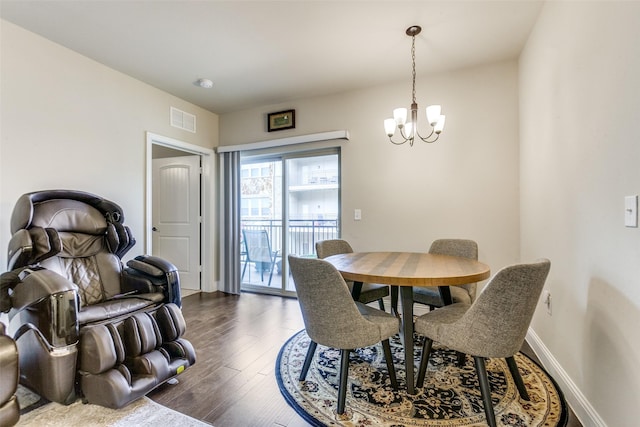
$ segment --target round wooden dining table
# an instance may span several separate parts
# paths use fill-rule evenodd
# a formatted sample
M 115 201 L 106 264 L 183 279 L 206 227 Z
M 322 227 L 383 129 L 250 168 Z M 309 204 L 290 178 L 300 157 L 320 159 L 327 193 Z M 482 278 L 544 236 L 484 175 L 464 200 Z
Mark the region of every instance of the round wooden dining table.
M 449 286 L 478 282 L 490 277 L 490 268 L 485 264 L 472 259 L 452 256 L 415 252 L 355 252 L 330 256 L 324 259 L 335 266 L 345 280 L 350 280 L 354 282 L 352 294 L 354 299 L 358 299 L 363 282 L 385 284 L 399 287 L 400 291 L 402 311 L 402 335 L 404 346 L 407 393 L 415 394 L 414 378 L 413 339 L 413 286 L 431 286 L 438 287 L 445 305 L 452 303 Z

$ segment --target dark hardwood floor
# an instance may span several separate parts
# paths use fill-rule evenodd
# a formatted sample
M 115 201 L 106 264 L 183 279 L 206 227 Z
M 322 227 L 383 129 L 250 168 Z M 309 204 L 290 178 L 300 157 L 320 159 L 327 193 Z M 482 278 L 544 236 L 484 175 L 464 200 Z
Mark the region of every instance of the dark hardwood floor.
M 284 401 L 276 383 L 274 371 L 276 358 L 281 347 L 294 333 L 304 328 L 299 306 L 296 299 L 246 293 L 238 296 L 216 292 L 194 294 L 183 299 L 183 312 L 187 325 L 186 338 L 194 345 L 197 355 L 197 363 L 178 377 L 179 383 L 175 385 L 164 384 L 148 395 L 152 400 L 175 410 L 219 427 L 276 426 L 300 427 L 309 425 Z M 583 426 L 571 412 L 568 427 L 579 427 Z M 522 351 L 536 359 L 529 346 L 525 344 Z

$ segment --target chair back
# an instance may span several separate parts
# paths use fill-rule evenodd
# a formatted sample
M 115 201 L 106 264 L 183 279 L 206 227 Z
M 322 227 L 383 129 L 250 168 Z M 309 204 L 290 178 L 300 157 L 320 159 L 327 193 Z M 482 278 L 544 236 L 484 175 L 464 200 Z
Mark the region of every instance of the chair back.
M 428 253 L 461 257 L 477 260 L 478 258 L 478 246 L 475 241 L 466 239 L 439 239 L 432 242 L 432 243 Z M 475 301 L 477 285 L 476 283 L 470 283 L 459 286 L 460 288 L 464 288 L 470 296 L 471 302 Z
M 540 295 L 550 269 L 550 261 L 546 259 L 541 259 L 532 263 L 512 265 L 501 269 L 489 282 L 469 309 L 460 319 L 457 330 L 464 331 L 464 338 L 469 354 L 477 356 L 503 358 L 512 356 L 519 351 L 523 343 Z
M 273 262 L 273 255 L 269 237 L 266 230 L 246 230 L 242 230 L 245 248 L 247 255 L 247 260 L 250 262 Z
M 53 271 L 77 285 L 81 308 L 103 302 L 122 292 L 121 285 L 122 265 L 119 258 L 110 249 L 107 232 L 109 225 L 104 214 L 95 207 L 84 201 L 69 199 L 48 199 L 32 205 L 29 228 L 48 228 L 50 233 L 55 233 L 61 244 L 60 251 L 42 260 L 39 264 L 43 268 Z
M 314 342 L 323 345 L 341 349 L 353 349 L 369 344 L 359 344 L 359 334 L 367 335 L 372 325 L 361 315 L 341 275 L 333 265 L 324 260 L 311 258 L 301 258 L 289 254 L 288 259 L 291 272 L 294 280 L 299 303 L 307 333 Z M 370 338 L 363 337 L 367 343 Z
M 353 249 L 347 241 L 340 239 L 330 239 L 316 242 L 315 245 L 316 251 L 318 258 L 323 259 L 330 256 L 340 254 L 348 253 L 352 253 Z

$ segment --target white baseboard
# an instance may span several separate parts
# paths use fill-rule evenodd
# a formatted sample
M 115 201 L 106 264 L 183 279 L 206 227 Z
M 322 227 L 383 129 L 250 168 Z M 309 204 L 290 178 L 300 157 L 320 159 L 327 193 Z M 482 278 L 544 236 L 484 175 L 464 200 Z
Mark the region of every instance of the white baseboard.
M 529 328 L 526 339 L 532 349 L 540 361 L 542 365 L 555 380 L 563 393 L 567 402 L 583 426 L 608 427 L 581 391 L 558 362 L 533 329 Z

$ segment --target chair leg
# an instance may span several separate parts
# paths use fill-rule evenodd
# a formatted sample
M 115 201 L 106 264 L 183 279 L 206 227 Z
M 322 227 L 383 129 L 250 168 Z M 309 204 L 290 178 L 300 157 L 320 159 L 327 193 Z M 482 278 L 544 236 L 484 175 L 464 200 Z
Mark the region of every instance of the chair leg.
M 496 427 L 496 420 L 491 398 L 491 391 L 485 364 L 484 357 L 474 356 L 474 360 L 483 400 L 485 414 L 487 422 L 490 427 Z
M 397 286 L 390 286 L 391 311 L 392 315 L 398 316 L 399 312 L 398 311 L 398 306 L 399 290 Z
M 522 399 L 528 401 L 530 400 L 529 396 L 523 381 L 518 369 L 516 362 L 513 356 L 505 358 L 508 366 L 508 367 Z
M 305 380 L 315 352 L 317 346 L 317 342 L 311 341 L 307 352 L 301 373 L 299 378 L 300 382 Z
M 273 273 L 273 271 L 275 267 L 275 262 L 274 260 L 271 264 L 269 280 L 268 285 L 269 287 L 271 284 Z
M 433 340 L 425 337 L 425 341 L 424 341 L 419 369 L 416 386 L 418 388 L 422 388 L 424 383 L 425 375 L 426 377 L 426 371 L 431 350 L 432 346 Z
M 344 414 L 345 410 L 346 396 L 349 364 L 349 360 L 350 350 L 346 349 L 341 349 L 341 360 L 340 369 L 339 388 L 337 410 L 337 414 Z
M 382 344 L 386 362 L 391 384 L 394 390 L 398 390 L 398 386 L 396 374 L 390 347 L 390 343 L 388 339 L 382 341 Z
M 245 262 L 242 272 L 241 278 L 241 282 L 242 282 L 245 274 L 246 268 L 247 270 L 247 266 L 249 262 L 250 261 L 245 261 Z
M 458 367 L 462 367 L 465 365 L 466 361 L 466 354 L 462 352 L 457 352 L 457 361 Z
M 385 308 L 384 301 L 381 297 L 378 301 L 379 307 L 381 311 L 385 311 Z

